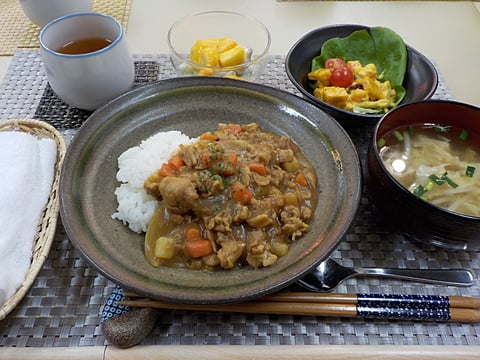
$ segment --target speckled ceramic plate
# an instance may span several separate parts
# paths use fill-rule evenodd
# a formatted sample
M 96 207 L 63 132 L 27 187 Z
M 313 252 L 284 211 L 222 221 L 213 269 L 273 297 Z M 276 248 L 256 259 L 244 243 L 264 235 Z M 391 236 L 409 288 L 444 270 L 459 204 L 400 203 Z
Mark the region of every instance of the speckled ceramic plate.
M 60 210 L 63 223 L 70 239 L 92 266 L 109 279 L 127 289 L 153 298 L 171 302 L 208 304 L 244 301 L 276 291 L 289 285 L 311 270 L 332 252 L 351 224 L 359 204 L 361 185 L 361 175 L 359 159 L 351 140 L 335 120 L 321 110 L 296 96 L 270 87 L 242 81 L 221 78 L 189 77 L 161 81 L 130 91 L 92 114 L 75 136 L 67 151 L 60 183 Z M 190 136 L 196 136 L 209 129 L 214 130 L 219 122 L 249 123 L 257 121 L 264 130 L 292 137 L 316 168 L 319 186 L 319 200 L 311 224 L 311 230 L 291 246 L 287 255 L 279 259 L 273 266 L 256 270 L 250 267 L 208 273 L 204 272 L 163 267 L 153 268 L 146 262 L 143 252 L 143 236 L 133 233 L 119 221 L 110 218 L 117 205 L 114 190 L 118 186 L 116 178 L 118 156 L 127 149 L 138 144 L 144 139 L 160 131 L 179 130 Z

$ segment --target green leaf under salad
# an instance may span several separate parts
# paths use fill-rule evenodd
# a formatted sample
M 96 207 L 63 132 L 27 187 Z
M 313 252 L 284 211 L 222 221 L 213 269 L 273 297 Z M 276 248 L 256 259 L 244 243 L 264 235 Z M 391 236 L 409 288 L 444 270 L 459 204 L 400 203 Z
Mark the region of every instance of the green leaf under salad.
M 389 80 L 392 88 L 396 90 L 396 105 L 402 101 L 406 94 L 406 89 L 402 86 L 407 66 L 408 54 L 405 44 L 400 36 L 391 29 L 384 27 L 371 27 L 373 28 L 359 30 L 355 31 L 347 37 L 341 38 L 333 38 L 326 41 L 321 48 L 320 55 L 313 59 L 311 69 L 313 71 L 324 67 L 326 60 L 332 58 L 341 58 L 346 61 L 358 60 L 364 66 L 371 63 L 375 64 L 378 74 L 382 74 L 382 81 Z M 375 113 L 377 110 L 367 109 L 358 109 L 357 112 L 366 113 Z

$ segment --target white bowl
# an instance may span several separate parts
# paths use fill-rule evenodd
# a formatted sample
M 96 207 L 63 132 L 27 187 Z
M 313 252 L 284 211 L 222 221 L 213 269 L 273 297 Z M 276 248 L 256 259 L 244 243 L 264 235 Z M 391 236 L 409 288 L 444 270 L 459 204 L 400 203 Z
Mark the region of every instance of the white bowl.
M 71 13 L 91 11 L 93 6 L 93 0 L 19 0 L 22 8 L 26 16 L 35 24 L 42 27 L 52 20 Z

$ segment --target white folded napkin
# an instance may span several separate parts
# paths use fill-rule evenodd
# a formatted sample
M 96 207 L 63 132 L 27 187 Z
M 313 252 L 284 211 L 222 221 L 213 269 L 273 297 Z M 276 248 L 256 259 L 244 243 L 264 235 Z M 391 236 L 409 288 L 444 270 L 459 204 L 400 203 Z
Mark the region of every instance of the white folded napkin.
M 42 213 L 48 201 L 53 181 L 57 150 L 55 141 L 48 138 L 39 139 L 35 136 L 27 133 L 12 131 L 0 132 L 0 273 L 0 306 L 13 295 L 24 280 L 31 262 L 33 242 Z

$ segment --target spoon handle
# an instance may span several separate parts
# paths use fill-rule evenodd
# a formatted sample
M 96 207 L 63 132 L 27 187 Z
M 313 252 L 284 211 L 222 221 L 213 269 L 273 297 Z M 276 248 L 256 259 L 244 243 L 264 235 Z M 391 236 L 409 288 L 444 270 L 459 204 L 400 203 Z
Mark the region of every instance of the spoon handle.
M 469 270 L 463 269 L 396 269 L 366 268 L 357 268 L 356 271 L 358 275 L 369 276 L 377 276 L 395 278 L 416 281 L 459 286 L 470 286 L 474 284 L 473 274 Z

